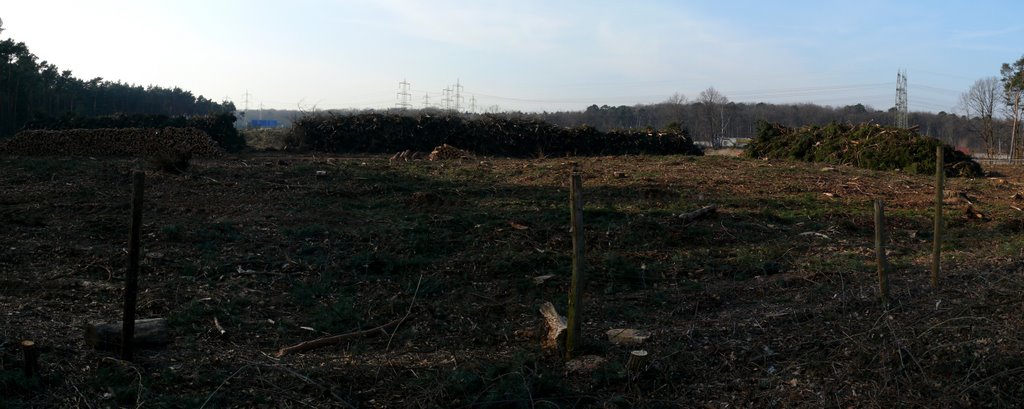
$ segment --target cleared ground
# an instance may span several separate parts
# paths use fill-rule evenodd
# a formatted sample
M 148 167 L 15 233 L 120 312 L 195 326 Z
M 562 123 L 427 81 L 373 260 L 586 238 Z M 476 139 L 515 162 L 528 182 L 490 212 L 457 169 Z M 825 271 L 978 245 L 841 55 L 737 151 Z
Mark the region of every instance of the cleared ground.
M 570 267 L 567 159 L 519 160 L 480 158 L 446 162 L 390 162 L 387 157 L 255 153 L 195 162 L 186 175 L 147 172 L 139 317 L 168 317 L 174 342 L 164 348 L 141 351 L 131 364 L 85 347 L 80 326 L 88 322 L 118 320 L 127 244 L 130 160 L 0 157 L 0 404 L 53 406 L 240 407 L 577 407 L 1012 406 L 1024 399 L 1022 313 L 1024 203 L 1019 169 L 992 167 L 994 178 L 950 179 L 941 287 L 932 290 L 928 283 L 934 186 L 929 177 L 810 164 L 725 157 L 607 157 L 578 159 L 584 172 L 587 273 L 582 352 L 609 360 L 591 373 L 568 372 L 560 354 L 541 350 L 533 333 L 541 321 L 537 305 L 551 300 L 564 315 Z M 886 309 L 879 304 L 873 256 L 872 199 L 887 201 L 893 303 Z M 638 375 L 624 369 L 630 348 L 609 344 L 604 333 L 610 328 L 638 328 L 653 335 L 642 347 L 653 355 L 651 367 Z M 410 315 L 399 327 L 303 354 L 273 357 L 278 348 L 318 337 L 374 327 Z M 17 342 L 30 338 L 42 346 L 42 379 L 22 378 Z M 712 203 L 719 207 L 716 215 L 686 223 L 676 216 Z M 555 275 L 539 285 L 534 277 Z

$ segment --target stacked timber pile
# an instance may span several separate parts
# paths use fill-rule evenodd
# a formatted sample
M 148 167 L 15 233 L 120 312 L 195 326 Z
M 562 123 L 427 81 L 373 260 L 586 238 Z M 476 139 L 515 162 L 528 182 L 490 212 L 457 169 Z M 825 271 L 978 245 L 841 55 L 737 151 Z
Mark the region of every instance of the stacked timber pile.
M 763 122 L 759 124 L 758 135 L 748 144 L 745 154 L 754 158 L 787 159 L 853 166 L 877 170 L 902 170 L 910 173 L 934 174 L 936 163 L 936 148 L 942 146 L 945 172 L 947 176 L 977 177 L 983 175 L 982 167 L 970 157 L 935 138 L 919 135 L 916 128 L 907 129 L 870 124 L 857 125 L 834 123 L 824 126 L 806 126 L 798 128 L 791 128 L 778 124 Z
M 74 156 L 132 156 L 149 157 L 175 155 L 188 152 L 193 156 L 219 156 L 222 152 L 218 144 L 204 132 L 194 128 L 164 128 L 160 129 L 142 128 L 123 128 L 115 129 L 32 130 L 20 132 L 11 139 L 0 142 L 0 154 Z
M 157 130 L 167 128 L 195 128 L 207 134 L 223 149 L 230 151 L 237 151 L 245 147 L 245 139 L 234 126 L 237 118 L 233 113 L 224 113 L 184 117 L 186 116 L 169 117 L 164 115 L 140 114 L 117 114 L 105 116 L 79 116 L 72 113 L 62 117 L 36 119 L 24 125 L 26 130 L 53 130 L 112 129 L 144 128 Z

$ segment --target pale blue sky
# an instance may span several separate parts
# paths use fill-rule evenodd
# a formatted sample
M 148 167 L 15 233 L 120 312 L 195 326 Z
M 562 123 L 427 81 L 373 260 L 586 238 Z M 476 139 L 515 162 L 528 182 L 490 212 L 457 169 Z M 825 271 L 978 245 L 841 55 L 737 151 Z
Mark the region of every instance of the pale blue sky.
M 219 101 L 227 96 L 241 109 L 248 89 L 250 108 L 384 108 L 396 106 L 399 81 L 409 81 L 413 107 L 423 106 L 425 93 L 433 105 L 441 102 L 442 89 L 460 80 L 466 107 L 475 96 L 478 111 L 495 104 L 504 110 L 580 110 L 591 104 L 628 105 L 663 101 L 677 91 L 692 99 L 711 85 L 735 102 L 812 103 L 836 106 L 861 103 L 885 110 L 894 104 L 897 69 L 908 71 L 909 103 L 911 111 L 954 112 L 958 96 L 979 78 L 998 75 L 1000 65 L 1024 56 L 1024 1 L 591 1 L 307 0 L 279 1 L 188 0 L 170 1 L 7 1 L 0 9 L 6 31 L 1 36 L 25 42 L 36 55 L 85 79 L 100 77 L 143 85 L 178 86 Z

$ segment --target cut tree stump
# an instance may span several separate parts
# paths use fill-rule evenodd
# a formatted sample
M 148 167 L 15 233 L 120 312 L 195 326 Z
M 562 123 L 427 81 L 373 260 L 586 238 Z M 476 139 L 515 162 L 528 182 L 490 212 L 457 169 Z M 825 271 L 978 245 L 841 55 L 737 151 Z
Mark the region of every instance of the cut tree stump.
M 30 340 L 25 340 L 20 343 L 23 357 L 23 370 L 25 378 L 32 378 L 37 376 L 39 372 L 39 365 L 38 361 L 39 353 L 34 341 Z
M 122 321 L 104 323 L 90 323 L 85 326 L 84 338 L 87 345 L 95 349 L 119 351 L 122 343 L 123 325 Z M 135 319 L 135 331 L 133 341 L 133 347 L 152 347 L 166 345 L 169 341 L 166 319 L 162 318 Z
M 564 345 L 565 334 L 567 327 L 567 322 L 564 316 L 559 315 L 552 302 L 546 302 L 541 305 L 539 311 L 545 320 L 545 324 L 548 330 L 546 337 L 542 339 L 542 347 L 546 349 L 557 349 Z
M 628 371 L 634 374 L 639 374 L 646 370 L 646 369 L 650 356 L 646 350 L 632 350 L 626 365 Z

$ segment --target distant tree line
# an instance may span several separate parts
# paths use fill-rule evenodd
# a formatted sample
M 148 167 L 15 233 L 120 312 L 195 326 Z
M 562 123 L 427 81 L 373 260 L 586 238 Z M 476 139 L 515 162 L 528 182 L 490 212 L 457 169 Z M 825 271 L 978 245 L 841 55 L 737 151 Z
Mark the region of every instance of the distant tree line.
M 582 112 L 577 111 L 545 113 L 539 115 L 551 123 L 565 126 L 591 125 L 600 129 L 644 128 L 651 129 L 686 129 L 695 140 L 709 146 L 719 147 L 734 139 L 754 137 L 759 122 L 776 123 L 791 127 L 836 123 L 889 125 L 895 123 L 895 108 L 880 110 L 860 104 L 837 107 L 821 106 L 810 104 L 780 105 L 761 103 L 733 103 L 724 95 L 711 87 L 701 92 L 692 103 L 683 95 L 677 93 L 659 104 L 611 107 L 592 105 Z M 1014 161 L 1024 157 L 1024 146 L 1020 132 L 1024 112 L 1024 56 L 1014 62 L 1002 64 L 998 77 L 993 76 L 980 79 L 961 95 L 957 108 L 960 114 L 943 112 L 934 113 L 916 112 L 909 113 L 909 125 L 923 135 L 937 138 L 951 145 L 985 153 L 990 157 L 1002 156 Z
M 12 135 L 31 121 L 36 120 L 69 116 L 90 117 L 117 114 L 159 114 L 171 117 L 216 114 L 234 111 L 234 105 L 229 102 L 218 103 L 180 88 L 147 87 L 95 78 L 87 81 L 74 77 L 70 70 L 59 70 L 56 66 L 45 61 L 40 62 L 24 43 L 6 39 L 0 41 L 0 137 Z
M 792 127 L 811 125 L 823 126 L 833 122 L 858 124 L 869 123 L 892 125 L 895 120 L 893 109 L 883 111 L 861 104 L 838 107 L 803 104 L 738 103 L 729 101 L 715 91 L 710 98 L 688 102 L 676 96 L 665 102 L 647 105 L 622 106 L 592 105 L 583 111 L 549 112 L 538 114 L 547 121 L 562 126 L 590 125 L 602 129 L 684 129 L 697 141 L 709 146 L 719 147 L 728 145 L 737 139 L 745 139 L 755 137 L 759 122 L 777 123 Z M 910 125 L 918 127 L 920 133 L 940 139 L 952 145 L 977 149 L 983 148 L 984 144 L 978 139 L 971 120 L 965 116 L 944 112 L 935 113 L 913 112 L 909 116 Z
M 895 119 L 894 107 L 884 111 L 860 104 L 839 107 L 823 106 L 808 103 L 800 104 L 738 103 L 730 101 L 723 95 L 712 89 L 701 94 L 703 99 L 691 101 L 677 93 L 662 103 L 612 106 L 594 104 L 582 111 L 568 111 L 533 113 L 515 112 L 481 114 L 461 113 L 462 117 L 473 118 L 483 115 L 537 119 L 562 127 L 573 128 L 581 126 L 591 126 L 602 132 L 618 130 L 683 132 L 704 146 L 725 147 L 739 139 L 755 138 L 760 122 L 776 123 L 791 127 L 810 125 L 822 126 L 834 123 L 894 125 Z M 938 138 L 953 146 L 984 150 L 985 145 L 979 135 L 981 119 L 953 113 L 910 112 L 909 117 L 910 127 L 917 127 L 921 134 Z M 1006 135 L 1002 152 L 1008 151 L 1010 122 L 996 118 L 994 125 L 996 135 Z M 413 116 L 425 114 L 442 115 L 455 115 L 436 109 L 420 110 L 386 110 L 390 112 Z M 366 110 L 344 110 L 331 112 L 348 115 L 380 111 Z M 289 112 L 300 117 L 304 114 L 298 111 L 276 111 L 280 117 Z
M 708 88 L 693 101 L 678 93 L 661 103 L 613 106 L 593 104 L 584 110 L 534 113 L 508 112 L 487 115 L 539 119 L 561 127 L 591 126 L 603 132 L 615 130 L 649 130 L 684 132 L 705 146 L 727 146 L 735 141 L 755 137 L 760 122 L 776 123 L 790 127 L 799 127 L 809 125 L 824 126 L 832 123 L 893 125 L 895 121 L 895 107 L 882 110 L 861 104 L 833 107 L 807 103 L 801 104 L 734 103 L 713 88 Z M 991 155 L 1008 155 L 1012 141 L 1021 149 L 1020 136 L 1013 132 L 1013 103 L 1017 102 L 1019 112 L 1019 89 L 1003 86 L 1014 83 L 1011 79 L 991 77 L 980 80 L 962 95 L 956 112 L 909 112 L 909 125 L 916 128 L 920 134 L 937 138 L 950 145 L 968 149 L 973 153 L 987 153 Z M 282 119 L 282 125 L 288 125 L 293 119 L 302 117 L 308 112 L 293 110 L 272 110 L 263 114 Z M 404 110 L 385 110 L 410 116 L 454 114 L 437 109 Z M 382 111 L 368 110 L 340 110 L 331 112 L 348 115 Z M 473 118 L 482 114 L 460 113 L 462 117 Z M 1021 78 L 1020 74 L 1009 74 L 1008 78 Z
M 584 110 L 534 113 L 508 112 L 485 115 L 536 119 L 567 128 L 590 126 L 602 132 L 617 130 L 652 130 L 685 133 L 703 145 L 717 147 L 728 146 L 736 141 L 755 137 L 760 122 L 776 123 L 791 127 L 810 125 L 824 126 L 833 123 L 894 125 L 896 109 L 880 110 L 861 104 L 837 107 L 808 104 L 739 103 L 730 101 L 711 87 L 692 101 L 677 93 L 662 103 L 612 106 L 593 104 Z M 985 152 L 990 145 L 993 154 L 1009 152 L 1012 122 L 1006 119 L 974 115 L 964 107 L 965 114 L 950 113 L 910 112 L 909 124 L 924 135 L 934 137 L 954 146 L 967 148 L 974 152 Z M 391 109 L 386 111 L 412 116 L 425 114 L 440 115 L 454 115 L 437 109 L 399 111 Z M 277 118 L 300 117 L 307 113 L 299 111 L 278 110 L 273 113 Z M 347 115 L 381 111 L 367 110 L 341 110 L 332 112 Z M 482 114 L 460 113 L 462 117 L 475 118 Z

